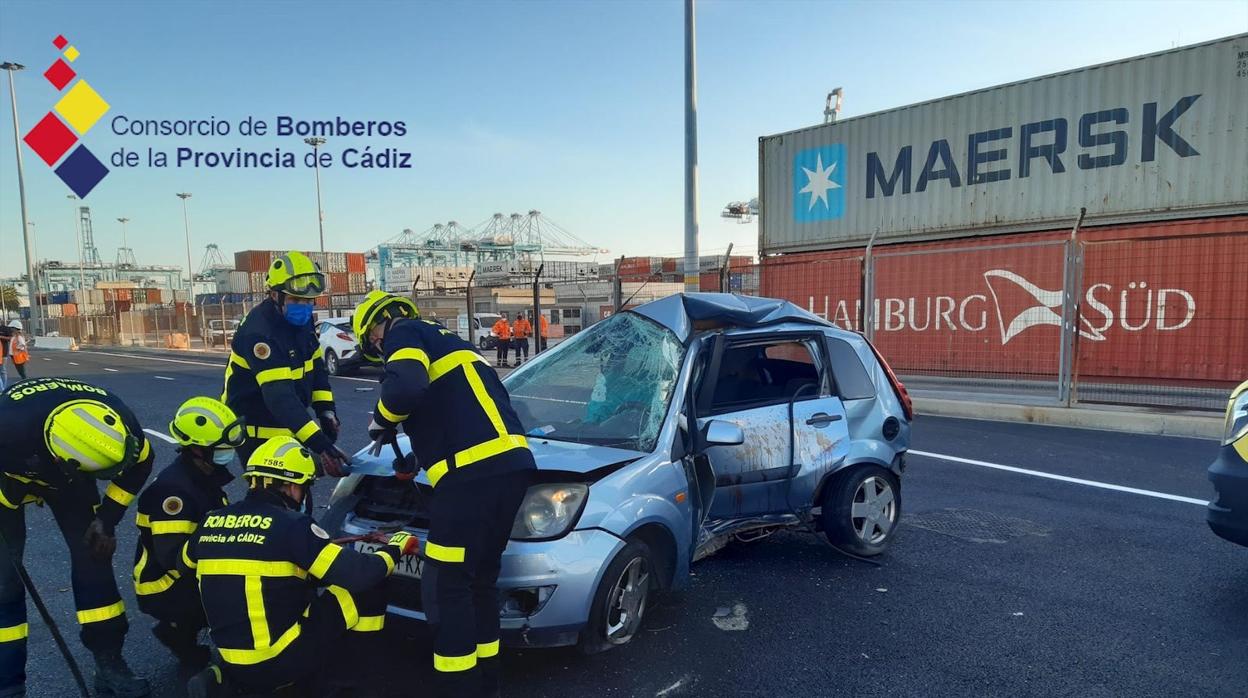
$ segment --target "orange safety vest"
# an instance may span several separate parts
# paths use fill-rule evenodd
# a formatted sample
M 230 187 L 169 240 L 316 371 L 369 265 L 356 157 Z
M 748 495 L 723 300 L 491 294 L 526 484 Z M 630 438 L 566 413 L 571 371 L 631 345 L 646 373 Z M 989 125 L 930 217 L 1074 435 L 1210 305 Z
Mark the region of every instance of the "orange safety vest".
M 511 334 L 509 325 L 505 319 L 500 318 L 492 327 L 492 331 L 497 338 L 505 340 L 510 338 Z
M 540 327 L 541 337 L 546 338 L 548 335 L 548 321 L 545 315 L 540 315 Z
M 526 339 L 532 334 L 532 324 L 526 319 L 522 318 L 516 320 L 513 326 L 513 333 L 516 338 L 521 339 Z

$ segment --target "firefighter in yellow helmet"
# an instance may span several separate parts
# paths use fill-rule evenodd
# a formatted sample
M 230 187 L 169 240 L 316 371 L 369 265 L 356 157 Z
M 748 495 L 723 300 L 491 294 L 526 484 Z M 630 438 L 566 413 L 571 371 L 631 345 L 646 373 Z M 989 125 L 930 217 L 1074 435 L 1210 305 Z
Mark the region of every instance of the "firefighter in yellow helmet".
M 210 632 L 223 663 L 194 676 L 187 689 L 193 696 L 226 693 L 226 685 L 245 692 L 263 692 L 294 684 L 296 695 L 314 695 L 334 678 L 323 673 L 336 667 L 352 668 L 375 646 L 384 622 L 385 598 L 381 582 L 393 571 L 401 555 L 416 554 L 417 538 L 400 532 L 383 541 L 375 552 L 362 552 L 335 543 L 308 513 L 315 468 L 310 452 L 292 437 L 276 437 L 255 449 L 243 473 L 250 486 L 244 500 L 207 514 L 181 554 L 183 570 L 197 576 Z
M 434 635 L 434 661 L 437 694 L 449 696 L 493 695 L 499 691 L 499 617 L 497 584 L 501 557 L 535 465 L 520 422 L 496 373 L 469 343 L 436 323 L 422 321 L 412 300 L 374 290 L 356 309 L 352 324 L 364 355 L 384 362 L 384 378 L 369 431 L 375 453 L 402 428 L 409 437 L 416 463 L 424 468 L 434 489 L 422 581 L 422 602 Z
M 182 549 L 208 511 L 229 505 L 223 487 L 233 479 L 228 467 L 235 460 L 235 449 L 245 441 L 244 424 L 229 407 L 212 397 L 192 397 L 179 407 L 169 425 L 169 432 L 178 443 L 178 455 L 139 496 L 136 515 L 139 537 L 135 552 L 134 587 L 139 610 L 158 620 L 151 631 L 181 662 L 198 670 L 209 661 L 208 649 L 199 643 L 199 634 L 206 624 L 194 576 L 182 576 L 177 568 Z
M 290 251 L 272 260 L 267 276 L 268 298 L 251 310 L 234 335 L 225 375 L 225 385 L 222 401 L 246 421 L 247 441 L 239 449 L 240 459 L 246 462 L 251 452 L 267 439 L 277 436 L 292 436 L 318 456 L 325 471 L 334 476 L 342 474 L 341 467 L 350 459 L 335 446 L 339 429 L 334 400 L 319 343 L 312 325 L 314 300 L 327 291 L 326 278 L 317 265 L 303 253 Z
M 121 654 L 128 623 L 111 562 L 116 545 L 115 527 L 151 472 L 153 452 L 135 415 L 115 394 L 95 385 L 71 378 L 37 378 L 12 385 L 0 395 L 0 439 L 5 455 L 0 461 L 0 696 L 24 695 L 26 648 L 28 630 L 24 587 L 12 561 L 21 561 L 26 541 L 25 503 L 47 503 L 69 548 L 72 587 L 82 643 L 93 653 L 96 665 L 94 681 L 97 693 L 118 696 L 148 696 L 149 682 L 135 676 Z M 101 498 L 97 482 L 109 481 Z

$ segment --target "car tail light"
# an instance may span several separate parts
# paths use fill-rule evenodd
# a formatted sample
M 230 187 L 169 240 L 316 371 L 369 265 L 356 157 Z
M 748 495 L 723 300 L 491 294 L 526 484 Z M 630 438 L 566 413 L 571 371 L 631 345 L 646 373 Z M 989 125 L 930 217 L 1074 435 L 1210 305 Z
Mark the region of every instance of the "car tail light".
M 872 343 L 868 341 L 868 345 L 872 350 L 877 360 L 882 366 L 891 385 L 894 391 L 902 405 L 904 413 L 908 421 L 913 421 L 914 415 L 912 400 L 905 386 L 897 377 L 886 360 Z
M 344 341 L 353 342 L 354 340 L 352 336 L 344 332 L 340 332 L 336 334 L 338 338 Z

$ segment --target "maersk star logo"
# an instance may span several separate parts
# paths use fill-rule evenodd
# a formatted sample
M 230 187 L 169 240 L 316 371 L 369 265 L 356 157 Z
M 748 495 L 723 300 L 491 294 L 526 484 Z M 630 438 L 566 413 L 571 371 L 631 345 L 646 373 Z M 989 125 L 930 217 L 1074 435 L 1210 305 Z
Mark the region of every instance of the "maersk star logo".
M 794 188 L 793 217 L 796 222 L 810 222 L 840 218 L 844 214 L 845 198 L 844 190 L 845 180 L 844 166 L 845 156 L 845 146 L 840 143 L 799 152 L 793 159 L 793 184 Z

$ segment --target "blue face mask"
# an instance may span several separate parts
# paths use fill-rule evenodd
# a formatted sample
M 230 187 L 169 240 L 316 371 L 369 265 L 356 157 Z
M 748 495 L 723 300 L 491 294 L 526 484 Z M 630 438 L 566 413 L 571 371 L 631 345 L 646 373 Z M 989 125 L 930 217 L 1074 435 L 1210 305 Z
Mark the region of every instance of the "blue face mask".
M 224 449 L 220 448 L 213 451 L 213 464 L 223 467 L 230 465 L 233 461 L 235 457 L 235 449 Z
M 294 326 L 303 326 L 308 324 L 311 320 L 313 312 L 313 305 L 300 303 L 286 303 L 284 306 L 284 314 L 287 321 Z

